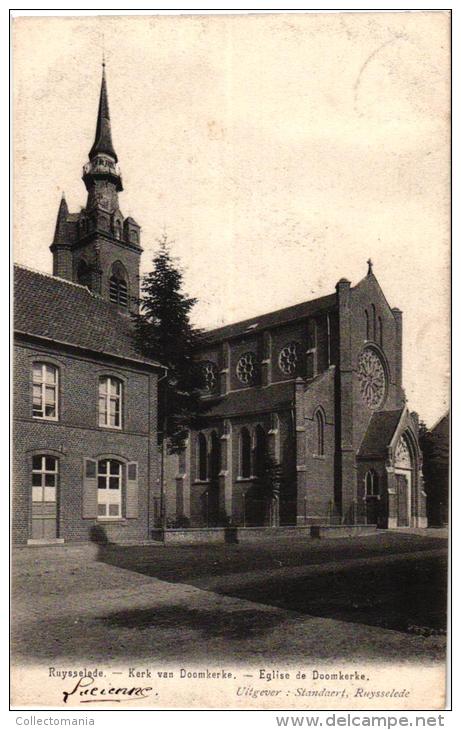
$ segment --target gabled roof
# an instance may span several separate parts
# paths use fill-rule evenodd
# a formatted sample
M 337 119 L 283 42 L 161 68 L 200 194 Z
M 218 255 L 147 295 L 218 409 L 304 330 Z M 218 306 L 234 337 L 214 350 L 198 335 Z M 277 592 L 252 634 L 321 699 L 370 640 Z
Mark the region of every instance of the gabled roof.
M 235 391 L 231 391 L 224 396 L 219 401 L 215 401 L 208 410 L 204 413 L 205 418 L 215 417 L 224 418 L 251 413 L 259 413 L 271 411 L 291 406 L 294 398 L 294 383 L 287 380 L 287 382 L 274 384 L 266 387 L 256 387 Z
M 113 356 L 152 366 L 159 365 L 154 361 L 142 357 L 135 347 L 132 335 L 132 325 L 130 317 L 120 314 L 114 306 L 100 297 L 89 292 L 86 287 L 46 274 L 15 265 L 14 270 L 14 329 L 16 333 L 48 339 L 58 344 L 76 347 L 97 353 Z
M 359 457 L 377 458 L 387 456 L 387 451 L 399 423 L 403 408 L 398 410 L 380 411 L 373 413 L 358 453 Z
M 204 332 L 201 339 L 202 345 L 214 342 L 258 332 L 269 327 L 284 324 L 316 314 L 326 310 L 332 309 L 336 304 L 336 294 L 330 294 L 310 301 L 304 302 L 282 309 Z

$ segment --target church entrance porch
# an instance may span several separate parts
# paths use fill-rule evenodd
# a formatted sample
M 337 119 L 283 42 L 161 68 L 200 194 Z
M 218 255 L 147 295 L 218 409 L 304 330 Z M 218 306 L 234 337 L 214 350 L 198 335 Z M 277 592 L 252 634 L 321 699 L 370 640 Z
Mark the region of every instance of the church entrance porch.
M 357 487 L 359 504 L 363 502 L 367 523 L 375 522 L 379 528 L 398 528 L 427 527 L 425 504 L 425 496 L 421 470 L 421 454 L 418 444 L 418 423 L 414 416 L 405 408 L 400 411 L 377 412 L 373 414 L 358 454 L 357 465 L 358 482 Z

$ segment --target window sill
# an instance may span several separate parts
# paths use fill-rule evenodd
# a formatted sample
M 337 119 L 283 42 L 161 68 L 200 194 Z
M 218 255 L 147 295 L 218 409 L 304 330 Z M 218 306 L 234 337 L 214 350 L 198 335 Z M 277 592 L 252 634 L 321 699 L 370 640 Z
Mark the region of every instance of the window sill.
M 202 485 L 209 485 L 210 483 L 210 479 L 204 480 L 197 479 L 193 481 L 193 484 Z
M 317 460 L 324 461 L 326 460 L 326 456 L 324 455 L 312 454 L 312 458 L 316 459 Z
M 100 430 L 114 432 L 120 432 L 123 430 L 121 426 L 120 427 L 114 426 L 106 426 L 99 424 L 98 423 L 98 427 Z
M 97 517 L 97 522 L 106 524 L 110 523 L 121 524 L 127 524 L 127 522 L 126 518 L 120 517 L 121 518 L 113 517 Z
M 258 478 L 256 476 L 244 477 L 240 477 L 240 476 L 236 478 L 237 483 L 238 482 L 249 482 L 253 481 Z
M 44 417 L 32 415 L 32 418 L 33 420 L 50 422 L 58 422 L 60 418 L 56 417 L 48 417 L 42 416 Z

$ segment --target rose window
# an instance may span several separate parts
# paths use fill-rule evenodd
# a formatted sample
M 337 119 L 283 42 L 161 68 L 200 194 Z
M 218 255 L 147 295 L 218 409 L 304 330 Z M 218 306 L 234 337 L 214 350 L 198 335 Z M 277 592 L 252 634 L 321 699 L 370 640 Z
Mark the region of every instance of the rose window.
M 378 409 L 382 404 L 386 394 L 386 387 L 387 387 L 385 370 L 381 359 L 375 350 L 368 348 L 361 353 L 359 358 L 358 369 L 358 375 L 362 397 L 367 406 L 371 409 Z
M 278 362 L 280 370 L 286 375 L 293 375 L 297 371 L 299 363 L 299 344 L 296 342 L 291 342 L 284 347 L 280 352 Z
M 202 370 L 203 382 L 204 384 L 203 389 L 209 392 L 214 390 L 217 384 L 218 376 L 218 369 L 215 363 L 207 361 L 207 362 L 202 363 Z
M 255 353 L 247 352 L 241 356 L 237 364 L 236 370 L 238 379 L 243 383 L 247 385 L 252 384 L 256 377 L 257 362 Z

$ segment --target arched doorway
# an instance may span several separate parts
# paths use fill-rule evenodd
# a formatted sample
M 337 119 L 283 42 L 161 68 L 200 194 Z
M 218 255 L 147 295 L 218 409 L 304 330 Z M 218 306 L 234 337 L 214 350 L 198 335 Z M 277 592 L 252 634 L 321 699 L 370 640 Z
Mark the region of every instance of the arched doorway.
M 413 465 L 410 446 L 406 437 L 402 435 L 396 445 L 394 459 L 394 468 L 396 484 L 396 513 L 397 527 L 409 527 L 411 524 L 411 499 L 413 483 Z

